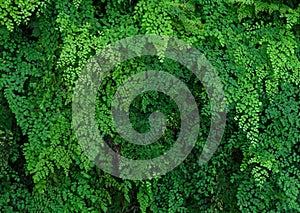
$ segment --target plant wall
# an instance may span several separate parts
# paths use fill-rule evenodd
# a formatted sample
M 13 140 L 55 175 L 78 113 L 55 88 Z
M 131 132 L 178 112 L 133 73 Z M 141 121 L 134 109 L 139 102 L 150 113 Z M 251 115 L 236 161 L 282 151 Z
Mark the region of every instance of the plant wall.
M 163 0 L 62 0 L 24 1 L 9 0 L 0 2 L 0 169 L 0 205 L 3 212 L 199 212 L 300 212 L 300 18 L 300 5 L 298 0 L 281 1 L 277 0 Z M 192 73 L 179 64 L 164 58 L 164 47 L 156 47 L 161 57 L 142 57 L 127 61 L 115 68 L 113 73 L 106 78 L 101 87 L 96 103 L 96 118 L 99 129 L 113 148 L 123 155 L 135 158 L 147 158 L 159 155 L 170 148 L 179 129 L 179 115 L 175 104 L 169 97 L 157 92 L 149 92 L 138 97 L 131 106 L 131 124 L 144 133 L 149 127 L 145 116 L 158 108 L 167 116 L 168 129 L 158 143 L 152 148 L 142 148 L 128 144 L 116 133 L 111 122 L 110 101 L 118 86 L 131 76 L 143 70 L 162 69 L 184 81 L 197 101 L 201 121 L 198 140 L 193 150 L 184 162 L 175 169 L 163 176 L 149 180 L 139 181 L 127 180 L 114 177 L 97 168 L 83 153 L 72 127 L 72 99 L 75 83 L 88 60 L 107 45 L 123 38 L 140 34 L 157 34 L 179 38 L 194 46 L 206 56 L 215 69 L 223 84 L 226 97 L 227 113 L 226 129 L 217 151 L 205 165 L 199 166 L 198 160 L 209 130 L 210 118 L 210 106 L 205 89 Z

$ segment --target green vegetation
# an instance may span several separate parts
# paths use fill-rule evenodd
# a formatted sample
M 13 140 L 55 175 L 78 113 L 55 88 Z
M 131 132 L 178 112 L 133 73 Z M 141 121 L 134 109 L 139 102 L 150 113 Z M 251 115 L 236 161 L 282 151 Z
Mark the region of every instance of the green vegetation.
M 35 1 L 1 0 L 0 7 L 0 190 L 0 210 L 4 212 L 178 212 L 300 212 L 300 5 L 298 0 L 162 0 L 47 0 Z M 105 80 L 99 91 L 96 107 L 96 116 L 100 131 L 122 155 L 138 158 L 150 158 L 160 155 L 171 147 L 180 128 L 179 114 L 174 102 L 164 95 L 156 92 L 141 94 L 132 105 L 131 118 L 134 127 L 145 133 L 149 127 L 145 116 L 159 108 L 167 116 L 168 129 L 163 137 L 151 148 L 139 147 L 123 140 L 115 131 L 111 123 L 110 101 L 118 86 L 135 73 L 146 70 L 165 70 L 185 82 L 194 96 L 199 108 L 201 122 L 198 140 L 193 150 L 183 163 L 165 176 L 145 181 L 123 180 L 112 176 L 97 168 L 82 152 L 72 127 L 72 95 L 77 78 L 89 59 L 105 46 L 120 39 L 138 34 L 156 34 L 172 36 L 188 42 L 205 54 L 222 81 L 227 101 L 227 123 L 225 133 L 216 153 L 206 165 L 198 166 L 198 160 L 209 130 L 210 120 L 210 106 L 205 89 L 190 71 L 164 57 L 164 46 L 156 47 L 160 57 L 142 57 L 122 63 Z

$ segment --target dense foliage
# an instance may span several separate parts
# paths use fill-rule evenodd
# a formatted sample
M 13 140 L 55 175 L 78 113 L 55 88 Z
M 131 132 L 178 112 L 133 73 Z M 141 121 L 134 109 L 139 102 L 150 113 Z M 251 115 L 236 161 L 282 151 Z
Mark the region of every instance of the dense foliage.
M 300 5 L 298 0 L 281 1 L 277 0 L 189 0 L 100 0 L 31 0 L 25 1 L 7 0 L 0 3 L 0 153 L 1 169 L 0 180 L 0 207 L 3 212 L 203 212 L 300 212 Z M 87 60 L 109 43 L 137 34 L 157 34 L 177 37 L 193 45 L 206 55 L 223 82 L 227 105 L 227 120 L 226 131 L 216 153 L 206 165 L 199 166 L 198 159 L 206 139 L 210 121 L 210 107 L 205 90 L 189 70 L 170 60 L 163 58 L 164 47 L 156 47 L 160 57 L 142 57 L 122 63 L 103 83 L 97 100 L 96 115 L 100 130 L 115 150 L 134 158 L 151 158 L 159 155 L 170 148 L 179 129 L 178 110 L 172 101 L 165 95 L 155 92 L 145 93 L 138 97 L 132 105 L 131 118 L 133 125 L 142 132 L 148 131 L 147 114 L 159 108 L 168 117 L 168 129 L 160 141 L 151 148 L 134 146 L 124 140 L 115 132 L 111 122 L 110 101 L 117 87 L 129 77 L 138 72 L 151 69 L 166 70 L 186 83 L 198 103 L 201 121 L 198 140 L 192 152 L 183 163 L 167 175 L 147 181 L 133 181 L 116 178 L 97 168 L 82 152 L 71 125 L 72 117 L 71 103 L 74 85 Z

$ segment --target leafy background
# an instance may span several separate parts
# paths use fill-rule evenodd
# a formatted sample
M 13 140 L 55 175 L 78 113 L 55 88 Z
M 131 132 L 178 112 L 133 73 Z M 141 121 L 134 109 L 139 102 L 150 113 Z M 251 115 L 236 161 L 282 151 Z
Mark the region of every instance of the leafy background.
M 0 3 L 0 148 L 1 182 L 0 207 L 3 212 L 201 212 L 300 212 L 300 87 L 300 6 L 298 0 L 212 0 L 100 0 L 46 0 L 42 1 L 30 0 L 24 1 L 8 0 Z M 139 34 L 156 34 L 173 36 L 192 44 L 204 54 L 214 67 L 223 83 L 227 101 L 227 124 L 225 134 L 217 151 L 208 163 L 200 167 L 197 162 L 207 135 L 210 119 L 210 106 L 204 89 L 189 71 L 177 64 L 164 58 L 164 47 L 157 47 L 158 58 L 141 57 L 135 60 L 129 60 L 114 70 L 113 75 L 108 76 L 99 92 L 96 107 L 99 129 L 109 140 L 112 147 L 125 155 L 135 157 L 156 156 L 173 144 L 178 131 L 179 115 L 173 102 L 167 97 L 154 92 L 141 95 L 132 106 L 132 123 L 140 132 L 147 131 L 147 119 L 142 116 L 158 108 L 168 116 L 168 130 L 159 143 L 152 148 L 138 149 L 123 141 L 116 133 L 111 123 L 110 101 L 116 87 L 133 74 L 148 69 L 164 69 L 184 81 L 190 89 L 199 105 L 201 124 L 198 141 L 192 152 L 184 162 L 173 171 L 162 177 L 145 181 L 132 181 L 119 179 L 105 173 L 92 164 L 82 152 L 71 124 L 72 117 L 71 112 L 72 94 L 75 83 L 87 60 L 108 44 L 123 38 Z

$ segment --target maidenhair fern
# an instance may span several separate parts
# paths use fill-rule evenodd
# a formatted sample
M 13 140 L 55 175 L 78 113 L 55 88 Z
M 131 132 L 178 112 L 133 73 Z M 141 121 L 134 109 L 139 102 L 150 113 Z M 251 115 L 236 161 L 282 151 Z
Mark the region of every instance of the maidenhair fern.
M 299 130 L 300 102 L 300 6 L 297 0 L 280 1 L 270 0 L 165 0 L 112 0 L 92 1 L 70 0 L 22 1 L 9 0 L 0 2 L 0 171 L 0 205 L 3 212 L 214 212 L 300 212 L 300 181 L 300 134 Z M 182 39 L 200 50 L 211 63 L 222 82 L 226 96 L 227 117 L 225 133 L 216 152 L 207 164 L 200 167 L 198 161 L 209 131 L 211 108 L 205 88 L 192 72 L 173 60 L 166 58 L 165 53 L 169 40 L 165 39 L 154 47 L 158 57 L 143 56 L 125 61 L 113 69 L 99 87 L 95 107 L 95 117 L 99 131 L 111 148 L 124 156 L 135 159 L 146 159 L 156 157 L 168 151 L 176 140 L 180 131 L 180 114 L 175 102 L 166 95 L 152 91 L 139 95 L 130 106 L 130 120 L 137 131 L 148 132 L 149 128 L 148 115 L 157 110 L 163 112 L 167 120 L 167 131 L 153 146 L 137 146 L 122 138 L 116 131 L 111 118 L 111 101 L 118 87 L 134 74 L 149 70 L 163 70 L 175 76 L 187 85 L 197 102 L 201 122 L 197 141 L 193 150 L 183 163 L 164 176 L 149 180 L 139 181 L 125 180 L 114 177 L 97 168 L 84 153 L 75 135 L 72 123 L 72 104 L 74 87 L 79 76 L 89 59 L 107 45 L 124 38 L 140 34 L 158 34 Z M 141 52 L 145 41 L 140 41 L 142 45 L 135 45 L 132 51 Z

